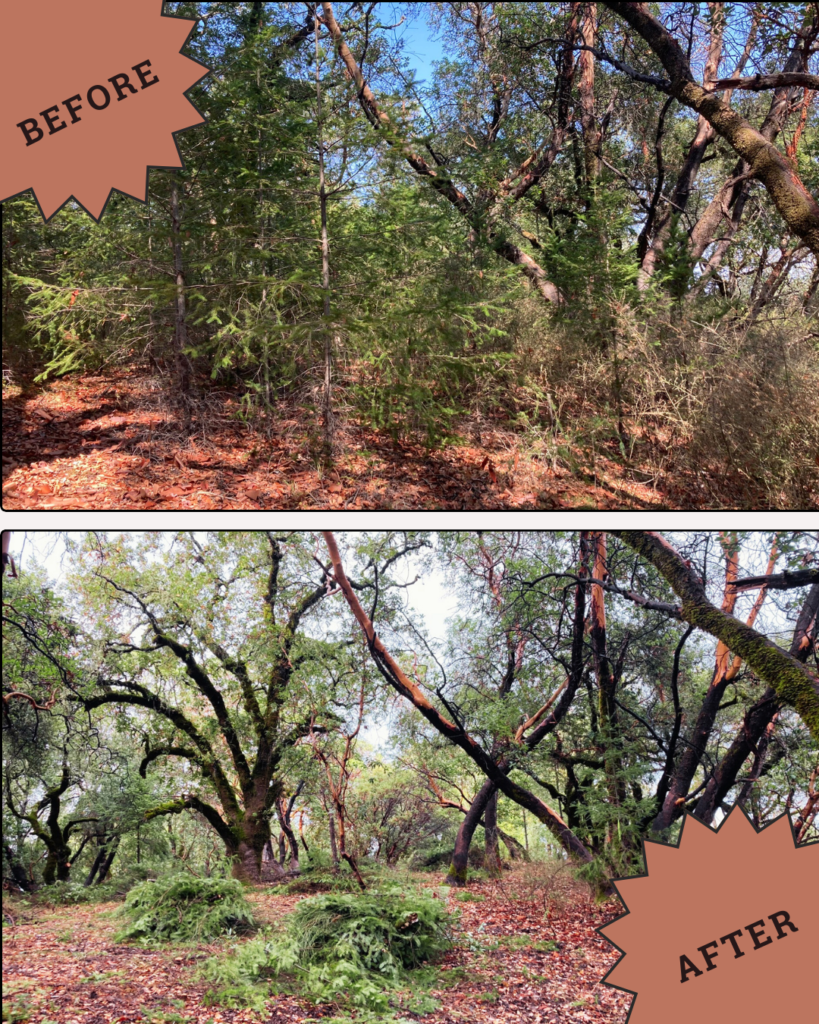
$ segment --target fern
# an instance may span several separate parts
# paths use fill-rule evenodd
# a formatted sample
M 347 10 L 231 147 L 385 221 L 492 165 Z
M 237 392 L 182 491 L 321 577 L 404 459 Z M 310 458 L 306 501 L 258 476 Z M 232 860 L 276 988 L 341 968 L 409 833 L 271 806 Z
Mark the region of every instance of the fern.
M 185 874 L 139 884 L 130 891 L 119 914 L 131 920 L 117 937 L 117 941 L 136 940 L 143 944 L 155 944 L 167 942 L 205 941 L 224 933 L 252 927 L 254 922 L 250 905 L 239 882 L 231 879 L 199 879 Z
M 210 999 L 231 1005 L 258 1004 L 259 980 L 275 981 L 278 989 L 295 991 L 316 1003 L 342 1003 L 364 1010 L 385 1013 L 389 1008 L 391 997 L 423 963 L 451 946 L 450 919 L 445 902 L 423 893 L 388 890 L 363 894 L 329 894 L 301 901 L 277 934 L 245 943 L 230 957 L 213 958 L 204 965 L 203 974 L 218 986 L 210 992 Z

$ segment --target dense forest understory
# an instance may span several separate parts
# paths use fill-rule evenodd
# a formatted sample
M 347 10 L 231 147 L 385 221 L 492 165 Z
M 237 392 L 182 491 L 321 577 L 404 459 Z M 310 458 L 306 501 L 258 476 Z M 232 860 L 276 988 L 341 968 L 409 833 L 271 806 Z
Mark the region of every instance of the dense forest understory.
M 816 3 L 287 3 L 165 2 L 165 15 L 191 19 L 184 52 L 211 70 L 188 93 L 206 120 L 175 136 L 183 167 L 150 169 L 145 203 L 114 191 L 98 223 L 70 196 L 46 224 L 30 191 L 3 202 L 3 501 L 5 509 L 558 508 L 805 509 L 819 507 L 819 181 L 818 91 L 819 7 Z

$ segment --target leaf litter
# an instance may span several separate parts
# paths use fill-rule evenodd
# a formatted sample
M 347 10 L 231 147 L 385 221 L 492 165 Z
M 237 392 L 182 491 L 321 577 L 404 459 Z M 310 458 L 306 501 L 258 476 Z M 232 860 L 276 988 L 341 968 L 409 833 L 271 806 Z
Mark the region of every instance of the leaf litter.
M 574 891 L 559 907 L 548 907 L 543 899 L 517 884 L 514 874 L 510 879 L 471 882 L 466 889 L 448 890 L 442 897 L 459 916 L 453 948 L 440 959 L 430 994 L 440 1001 L 438 1008 L 426 1014 L 404 1013 L 405 1018 L 434 1024 L 553 1024 L 570 1020 L 587 1024 L 625 1024 L 632 996 L 600 983 L 620 954 L 595 931 L 622 913 L 622 906 L 615 897 L 598 904 L 583 890 Z M 222 943 L 146 949 L 112 940 L 118 923 L 111 915 L 117 902 L 80 907 L 36 905 L 18 911 L 15 900 L 5 903 L 14 918 L 14 928 L 6 931 L 3 954 L 3 1018 L 20 1024 L 292 1024 L 334 1015 L 338 1008 L 312 1006 L 292 996 L 271 996 L 263 1013 L 204 1004 L 206 985 L 196 971 L 202 959 L 225 952 Z M 262 923 L 273 925 L 289 913 L 303 896 L 286 896 L 259 889 L 248 894 Z

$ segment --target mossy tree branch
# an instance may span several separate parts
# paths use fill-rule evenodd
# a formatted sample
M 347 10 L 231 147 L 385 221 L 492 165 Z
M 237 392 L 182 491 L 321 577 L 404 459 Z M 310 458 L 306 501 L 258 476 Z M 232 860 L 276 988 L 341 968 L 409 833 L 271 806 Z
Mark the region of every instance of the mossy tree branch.
M 819 677 L 790 653 L 782 649 L 756 630 L 715 606 L 708 598 L 703 583 L 675 548 L 657 532 L 616 530 L 611 531 L 655 567 L 681 599 L 681 615 L 685 621 L 717 638 L 732 652 L 744 660 L 760 679 L 770 684 L 782 702 L 794 707 L 815 739 L 819 741 Z

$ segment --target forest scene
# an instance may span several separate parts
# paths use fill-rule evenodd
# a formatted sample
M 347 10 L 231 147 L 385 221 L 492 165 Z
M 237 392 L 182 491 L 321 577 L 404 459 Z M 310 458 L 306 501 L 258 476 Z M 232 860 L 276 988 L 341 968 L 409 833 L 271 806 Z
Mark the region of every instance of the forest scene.
M 165 16 L 192 19 L 183 52 L 203 65 L 203 79 L 187 92 L 205 121 L 174 135 L 183 167 L 149 169 L 147 203 L 114 190 L 98 223 L 72 198 L 45 224 L 31 190 L 3 202 L 3 508 L 8 509 L 488 509 L 811 509 L 819 507 L 819 114 L 819 3 L 799 3 L 414 3 L 164 2 Z
M 495 531 L 240 532 L 6 532 L 3 536 L 3 1020 L 16 1024 L 282 1024 L 305 1021 L 482 1022 L 627 1022 L 633 994 L 604 981 L 620 953 L 598 930 L 624 914 L 616 880 L 645 873 L 644 842 L 684 846 L 681 830 L 719 825 L 736 805 L 758 831 L 786 818 L 797 856 L 819 840 L 819 536 L 803 531 L 658 533 L 638 530 L 545 532 Z

